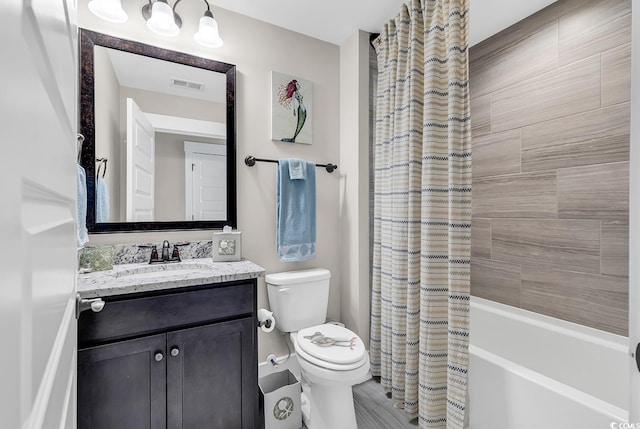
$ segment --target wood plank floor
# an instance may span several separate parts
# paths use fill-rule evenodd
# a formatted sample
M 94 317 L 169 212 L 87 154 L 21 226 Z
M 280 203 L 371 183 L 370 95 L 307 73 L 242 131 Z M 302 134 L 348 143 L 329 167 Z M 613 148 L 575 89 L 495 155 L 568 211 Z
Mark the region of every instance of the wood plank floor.
M 372 378 L 371 380 L 356 386 L 353 389 L 356 417 L 358 425 L 358 429 L 417 429 L 417 419 L 410 420 L 403 410 L 397 409 L 393 407 L 393 401 L 386 396 L 380 384 Z M 303 425 L 303 429 L 306 429 L 306 425 Z

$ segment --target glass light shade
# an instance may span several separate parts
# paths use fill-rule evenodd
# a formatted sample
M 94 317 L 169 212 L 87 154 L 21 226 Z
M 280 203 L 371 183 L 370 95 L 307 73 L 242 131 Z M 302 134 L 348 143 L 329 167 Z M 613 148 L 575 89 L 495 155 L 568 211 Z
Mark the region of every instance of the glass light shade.
M 152 7 L 151 17 L 147 21 L 147 27 L 152 31 L 157 34 L 165 36 L 175 36 L 179 34 L 180 30 L 175 21 L 173 10 L 166 2 L 160 1 L 156 1 Z
M 216 21 L 213 17 L 207 16 L 206 15 L 200 18 L 198 32 L 194 34 L 194 39 L 200 44 L 206 47 L 213 48 L 217 48 L 223 46 L 223 41 L 219 35 L 218 29 L 218 25 Z
M 120 0 L 89 0 L 88 7 L 92 13 L 100 18 L 110 22 L 119 23 L 127 22 L 128 16 L 122 7 Z

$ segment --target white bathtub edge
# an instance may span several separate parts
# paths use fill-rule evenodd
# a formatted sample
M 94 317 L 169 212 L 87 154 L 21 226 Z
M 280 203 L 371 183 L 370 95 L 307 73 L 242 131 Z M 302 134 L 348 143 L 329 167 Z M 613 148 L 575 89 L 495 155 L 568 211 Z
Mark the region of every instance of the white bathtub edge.
M 585 341 L 589 342 L 621 352 L 625 353 L 629 353 L 629 338 L 624 336 L 602 331 L 597 329 L 533 312 L 520 308 L 506 305 L 481 298 L 472 296 L 470 301 L 477 307 L 505 317 L 534 325 L 534 326 L 553 331 Z M 559 325 L 559 323 L 565 324 L 571 326 L 571 330 Z M 508 306 L 508 311 L 503 308 Z
M 470 355 L 475 355 L 498 366 L 511 373 L 537 384 L 542 385 L 564 397 L 570 400 L 578 403 L 586 407 L 599 410 L 610 418 L 612 422 L 628 422 L 629 415 L 628 411 L 567 385 L 548 377 L 487 351 L 473 345 L 469 345 L 469 351 Z

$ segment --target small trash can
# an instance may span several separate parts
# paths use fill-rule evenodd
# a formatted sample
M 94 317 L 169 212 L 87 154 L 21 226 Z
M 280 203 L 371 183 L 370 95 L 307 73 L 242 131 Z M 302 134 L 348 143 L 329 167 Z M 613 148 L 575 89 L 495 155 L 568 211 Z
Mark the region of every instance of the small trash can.
M 259 379 L 260 397 L 260 404 L 263 411 L 265 429 L 300 429 L 302 426 L 301 403 L 301 387 L 300 383 L 294 375 L 288 370 L 284 370 L 264 377 Z

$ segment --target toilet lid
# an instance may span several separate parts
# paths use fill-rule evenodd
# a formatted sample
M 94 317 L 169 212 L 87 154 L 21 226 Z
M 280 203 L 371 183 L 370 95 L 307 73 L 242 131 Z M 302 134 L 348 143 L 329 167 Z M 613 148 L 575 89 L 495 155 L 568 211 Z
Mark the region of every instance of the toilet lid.
M 342 365 L 351 364 L 362 360 L 366 352 L 363 342 L 357 335 L 348 329 L 337 325 L 329 324 L 324 324 L 303 329 L 298 332 L 297 337 L 297 343 L 302 350 L 312 356 L 323 361 Z

